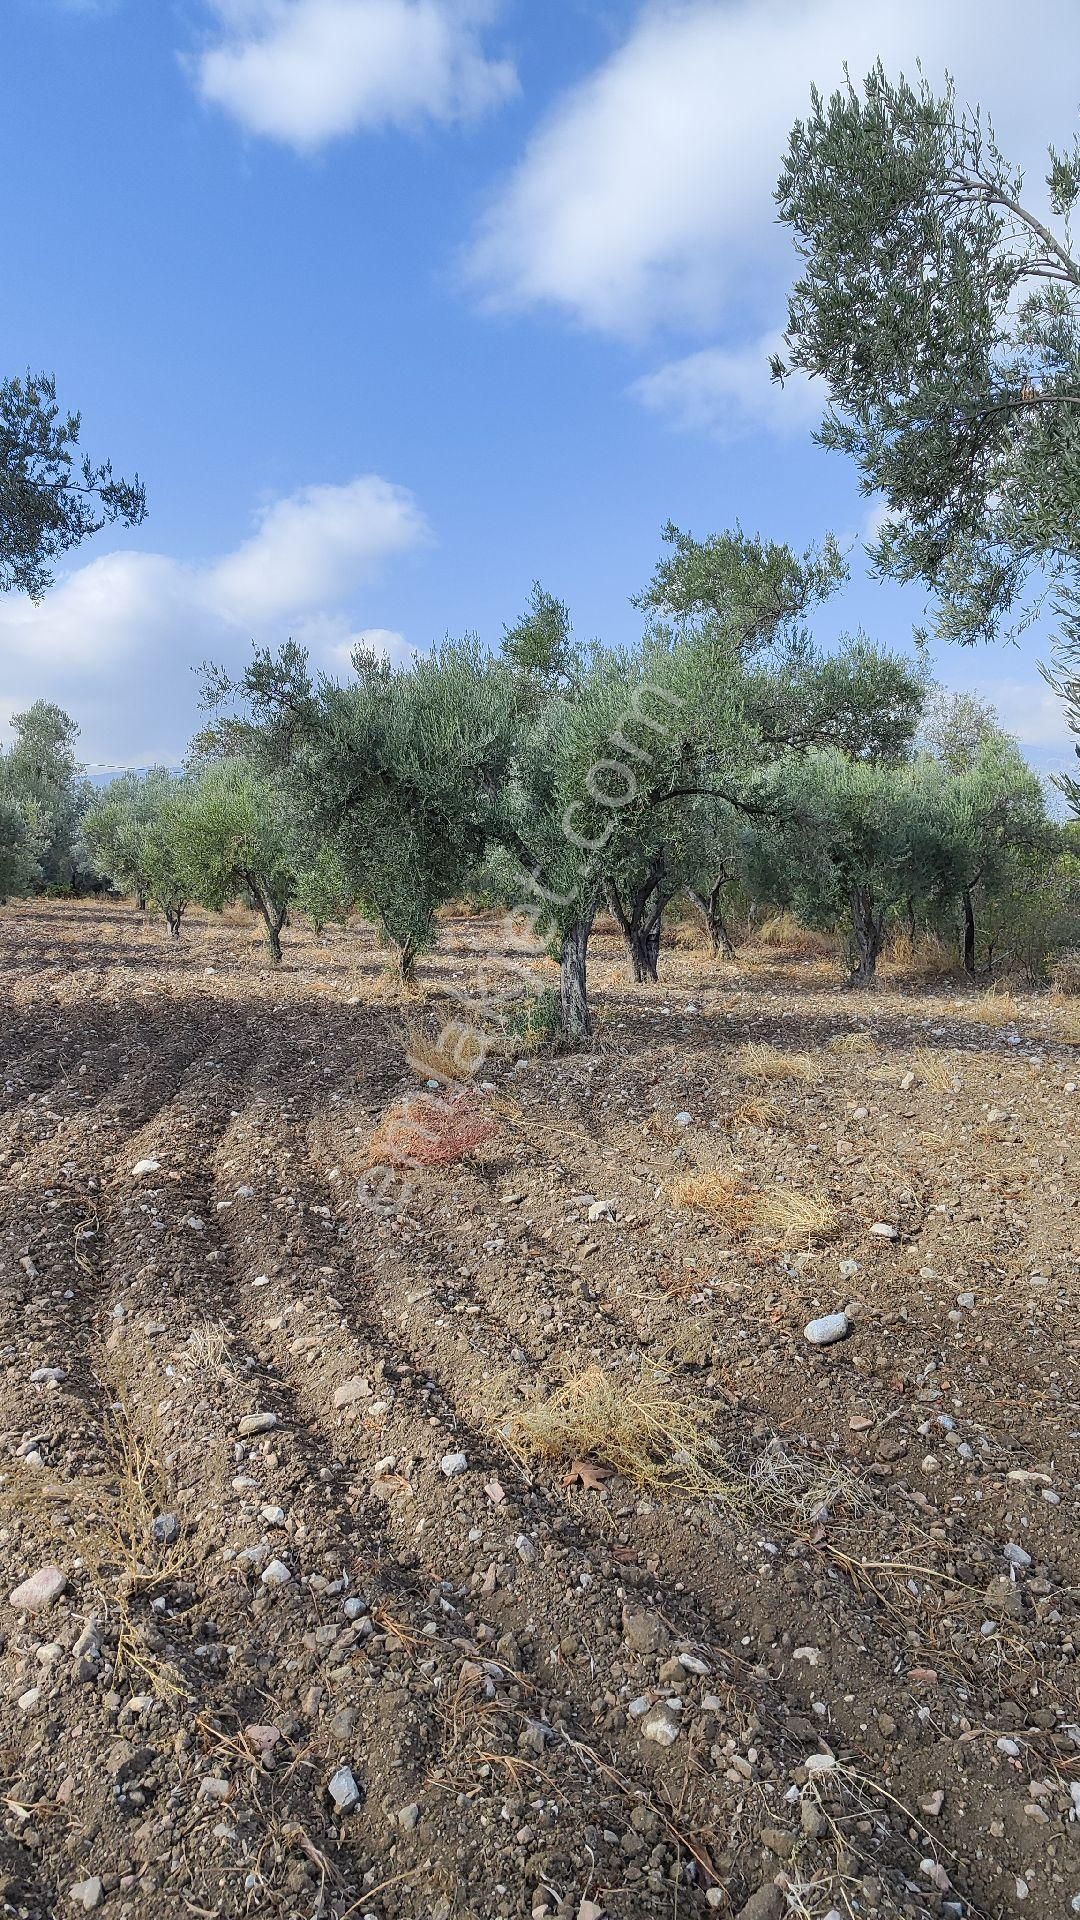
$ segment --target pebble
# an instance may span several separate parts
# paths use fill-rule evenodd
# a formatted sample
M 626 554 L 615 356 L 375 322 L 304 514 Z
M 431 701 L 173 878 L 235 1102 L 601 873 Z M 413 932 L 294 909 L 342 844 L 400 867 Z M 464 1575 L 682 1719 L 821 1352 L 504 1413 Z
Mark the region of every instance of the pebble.
M 9 1596 L 10 1605 L 20 1611 L 31 1613 L 50 1607 L 64 1592 L 68 1584 L 66 1575 L 56 1566 L 48 1566 L 38 1571 L 14 1589 Z
M 400 1809 L 397 1815 L 397 1824 L 403 1832 L 412 1832 L 418 1824 L 420 1813 L 420 1809 L 418 1803 L 413 1803 Z
M 152 1523 L 151 1530 L 154 1541 L 163 1545 L 172 1545 L 180 1538 L 181 1526 L 178 1516 L 170 1513 L 156 1515 Z
M 670 1748 L 678 1738 L 681 1730 L 680 1720 L 666 1705 L 657 1708 L 642 1720 L 642 1733 L 645 1738 L 664 1748 Z
M 280 1560 L 274 1558 L 264 1569 L 261 1576 L 263 1584 L 272 1588 L 282 1587 L 290 1582 L 292 1578 L 291 1570 Z
M 334 1391 L 333 1401 L 335 1408 L 341 1409 L 353 1404 L 360 1399 L 370 1397 L 372 1389 L 369 1381 L 361 1376 L 353 1376 Z
M 463 1452 L 448 1452 L 441 1460 L 440 1465 L 442 1473 L 449 1479 L 459 1476 L 467 1471 L 468 1464 L 467 1455 Z
M 158 1171 L 160 1164 L 156 1159 L 150 1158 L 138 1160 L 132 1167 L 132 1175 L 138 1177 Z
M 1016 1568 L 1025 1569 L 1030 1567 L 1032 1563 L 1031 1555 L 1019 1545 L 1014 1543 L 1008 1543 L 1003 1550 L 1004 1556 L 1009 1563 Z
M 92 1911 L 100 1904 L 104 1893 L 103 1883 L 100 1877 L 94 1876 L 82 1882 L 74 1884 L 70 1889 L 69 1896 L 72 1902 L 83 1907 L 87 1911 Z
M 692 1115 L 686 1111 L 675 1114 L 675 1125 L 684 1130 L 692 1124 Z
M 827 1346 L 846 1338 L 850 1331 L 850 1323 L 845 1312 L 841 1311 L 832 1314 L 813 1319 L 804 1327 L 804 1336 L 809 1343 L 816 1346 Z
M 239 1422 L 238 1431 L 242 1437 L 248 1437 L 274 1429 L 278 1423 L 277 1415 L 273 1412 L 261 1411 L 243 1417 Z
M 887 1222 L 875 1222 L 869 1229 L 871 1235 L 886 1240 L 895 1240 L 898 1236 L 898 1231 L 896 1227 Z
M 605 1201 L 596 1201 L 588 1207 L 588 1220 L 592 1225 L 603 1219 L 614 1220 L 614 1213 L 609 1202 Z
M 199 1792 L 199 1798 L 217 1803 L 223 1801 L 230 1795 L 230 1782 L 225 1778 L 214 1776 L 206 1776 L 200 1781 Z
M 328 1784 L 328 1791 L 338 1813 L 347 1814 L 355 1809 L 361 1802 L 361 1792 L 352 1770 L 347 1766 L 341 1766 L 333 1775 Z
M 42 1366 L 33 1370 L 30 1375 L 30 1384 L 46 1384 L 52 1386 L 60 1385 L 67 1377 L 66 1371 L 60 1367 Z

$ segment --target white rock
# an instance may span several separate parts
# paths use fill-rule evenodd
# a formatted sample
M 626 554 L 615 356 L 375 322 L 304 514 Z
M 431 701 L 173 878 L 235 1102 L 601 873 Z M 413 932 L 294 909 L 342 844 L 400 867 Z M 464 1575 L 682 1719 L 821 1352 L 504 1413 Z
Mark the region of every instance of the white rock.
M 135 1163 L 131 1170 L 133 1175 L 139 1177 L 158 1171 L 161 1164 L 155 1159 L 151 1158 L 144 1158 Z
M 67 1576 L 56 1566 L 49 1566 L 38 1571 L 13 1590 L 9 1597 L 10 1604 L 19 1611 L 33 1613 L 53 1605 L 67 1588 Z
M 875 1222 L 869 1229 L 871 1235 L 886 1240 L 895 1240 L 898 1236 L 898 1231 L 896 1227 L 886 1222 Z
M 692 1123 L 692 1116 L 689 1112 L 683 1111 L 675 1115 L 675 1124 L 681 1128 L 688 1128 Z
M 653 1710 L 642 1722 L 642 1730 L 643 1736 L 661 1747 L 670 1748 L 680 1735 L 680 1724 L 674 1713 L 664 1705 Z
M 468 1465 L 467 1457 L 465 1452 L 448 1452 L 440 1462 L 441 1472 L 448 1478 L 454 1478 L 466 1472 Z
M 808 1756 L 804 1763 L 806 1770 L 809 1774 L 821 1774 L 835 1769 L 837 1763 L 834 1755 L 830 1753 L 815 1753 Z
M 597 1201 L 588 1207 L 588 1220 L 592 1225 L 603 1219 L 614 1219 L 614 1214 L 610 1204 L 606 1201 Z
M 39 1384 L 58 1385 L 66 1379 L 67 1375 L 65 1370 L 59 1367 L 42 1366 L 31 1371 L 30 1380 L 31 1384 Z
M 103 1897 L 103 1883 L 100 1877 L 94 1876 L 82 1882 L 74 1884 L 69 1891 L 69 1897 L 73 1903 L 80 1905 L 85 1911 L 91 1911 L 99 1905 Z
M 850 1323 L 845 1312 L 841 1311 L 811 1320 L 804 1328 L 804 1336 L 809 1343 L 816 1346 L 826 1346 L 844 1339 L 850 1331 Z
M 334 1773 L 328 1784 L 328 1791 L 337 1811 L 343 1814 L 349 1813 L 360 1804 L 361 1793 L 352 1770 L 346 1766 L 342 1766 Z
M 1014 1543 L 1008 1543 L 1003 1550 L 1004 1556 L 1012 1566 L 1022 1569 L 1030 1567 L 1032 1563 L 1031 1555 L 1019 1545 Z
M 269 1587 L 276 1588 L 282 1587 L 290 1582 L 292 1578 L 291 1570 L 280 1560 L 275 1559 L 270 1561 L 263 1571 L 261 1577 L 263 1583 Z
M 200 1781 L 199 1792 L 199 1797 L 212 1802 L 221 1802 L 229 1796 L 230 1790 L 230 1784 L 228 1780 L 220 1777 L 212 1776 L 206 1776 Z

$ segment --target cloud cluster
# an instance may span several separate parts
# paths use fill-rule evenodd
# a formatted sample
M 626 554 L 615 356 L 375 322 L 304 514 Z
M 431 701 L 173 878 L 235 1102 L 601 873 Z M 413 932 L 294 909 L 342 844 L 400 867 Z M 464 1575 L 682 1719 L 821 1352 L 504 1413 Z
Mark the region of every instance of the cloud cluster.
M 466 278 L 489 306 L 504 310 L 549 309 L 582 326 L 636 341 L 662 329 L 686 332 L 709 348 L 670 363 L 638 386 L 639 398 L 682 423 L 727 433 L 780 416 L 748 365 L 758 337 L 781 320 L 794 260 L 772 198 L 789 129 L 808 106 L 812 82 L 827 92 L 842 83 L 845 62 L 858 80 L 880 54 L 887 69 L 912 71 L 918 57 L 934 83 L 953 70 L 962 96 L 988 104 L 1007 149 L 1030 165 L 1038 193 L 1048 136 L 1073 122 L 1074 63 L 1035 56 L 1033 35 L 1042 50 L 1067 45 L 1075 38 L 1074 0 L 1034 0 L 1025 17 L 1025 57 L 1018 60 L 1012 0 L 908 0 L 902 8 L 890 0 L 645 0 L 620 45 L 592 73 L 557 99 L 491 202 L 465 259 Z
M 365 475 L 340 486 L 310 486 L 261 509 L 252 536 L 231 552 L 202 565 L 128 549 L 105 554 L 72 568 L 37 606 L 19 594 L 0 597 L 0 658 L 4 662 L 0 704 L 0 732 L 12 711 L 39 697 L 54 697 L 83 723 L 85 751 L 91 759 L 176 759 L 193 727 L 196 689 L 191 670 L 207 658 L 237 664 L 253 639 L 275 643 L 291 634 L 310 648 L 316 664 L 342 673 L 359 638 L 399 658 L 406 652 L 403 636 L 387 629 L 357 629 L 345 604 L 385 562 L 427 542 L 430 530 L 412 494 L 376 475 Z
M 387 127 L 410 128 L 428 120 L 443 124 L 476 118 L 517 91 L 517 76 L 512 63 L 485 53 L 483 33 L 498 10 L 498 0 L 208 0 L 217 18 L 218 36 L 201 52 L 194 69 L 201 97 L 231 114 L 248 132 L 280 140 L 301 151 L 313 151 L 336 137 Z

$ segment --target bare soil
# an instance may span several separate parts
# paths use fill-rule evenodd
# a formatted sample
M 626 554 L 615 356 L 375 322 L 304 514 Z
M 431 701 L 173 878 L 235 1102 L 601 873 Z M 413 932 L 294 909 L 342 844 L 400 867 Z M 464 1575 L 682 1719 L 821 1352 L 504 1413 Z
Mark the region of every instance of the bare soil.
M 504 937 L 496 921 L 453 917 L 406 1002 L 364 930 L 287 934 L 285 965 L 270 970 L 248 917 L 192 918 L 179 947 L 127 904 L 38 902 L 0 910 L 0 1904 L 25 1920 L 98 1909 L 111 1920 L 253 1915 L 475 1920 L 546 1913 L 564 1920 L 745 1914 L 747 1920 L 945 1914 L 1057 1920 L 1080 1907 L 1080 1703 L 1077 1698 L 1080 1184 L 1075 1006 L 1035 995 L 989 1003 L 950 981 L 844 993 L 828 956 L 756 949 L 718 966 L 689 941 L 662 954 L 660 987 L 631 987 L 616 942 L 602 935 L 589 959 L 600 1023 L 591 1055 L 492 1055 L 477 1072 L 499 1130 L 459 1164 L 418 1173 L 404 1209 L 380 1214 L 358 1188 L 367 1142 L 390 1103 L 424 1084 L 407 1062 L 402 1026 L 498 970 Z M 584 1471 L 524 1452 L 514 1416 L 593 1364 L 638 1395 L 660 1382 L 710 1426 L 728 1476 L 715 1493 L 646 1491 L 589 1454 Z M 829 1204 L 834 1220 L 822 1242 L 678 1204 L 679 1181 L 704 1171 L 757 1199 L 791 1189 Z M 61 1597 L 33 1612 L 7 1596 L 49 1566 L 67 1580 Z M 798 1078 L 764 1078 L 748 1043 L 808 1057 Z M 850 1336 L 815 1349 L 804 1324 L 843 1308 Z

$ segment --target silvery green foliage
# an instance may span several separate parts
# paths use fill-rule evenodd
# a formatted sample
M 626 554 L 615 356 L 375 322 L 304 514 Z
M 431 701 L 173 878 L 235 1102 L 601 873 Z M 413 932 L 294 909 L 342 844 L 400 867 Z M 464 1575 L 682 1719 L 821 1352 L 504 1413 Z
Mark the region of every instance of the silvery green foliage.
M 780 217 L 793 231 L 803 268 L 790 296 L 786 354 L 773 363 L 778 379 L 795 369 L 821 380 L 827 404 L 818 439 L 856 459 L 865 493 L 883 495 L 888 513 L 872 554 L 879 571 L 902 580 L 923 580 L 936 595 L 938 631 L 963 642 L 996 634 L 1010 614 L 1023 625 L 1047 591 L 1063 613 L 1059 686 L 1079 722 L 1075 604 L 1080 550 L 1080 263 L 1069 232 L 1080 193 L 1080 143 L 1049 152 L 1044 213 L 978 110 L 960 109 L 951 81 L 939 96 L 924 81 L 890 80 L 879 62 L 860 89 L 849 82 L 826 101 L 815 89 L 808 117 L 794 126 L 777 190 Z

